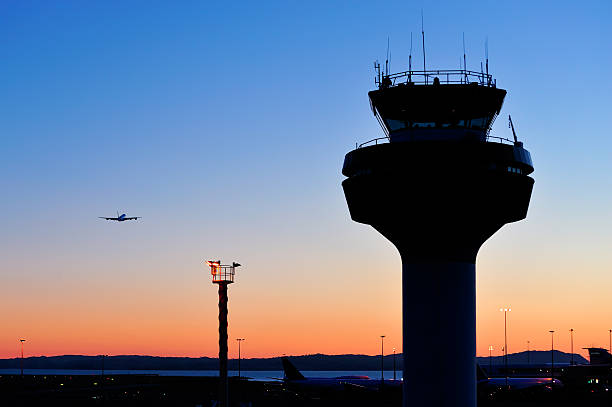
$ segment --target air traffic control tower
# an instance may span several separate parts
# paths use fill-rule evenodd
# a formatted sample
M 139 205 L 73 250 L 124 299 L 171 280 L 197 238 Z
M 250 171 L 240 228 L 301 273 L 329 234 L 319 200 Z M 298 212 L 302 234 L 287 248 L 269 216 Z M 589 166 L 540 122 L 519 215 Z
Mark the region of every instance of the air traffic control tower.
M 342 184 L 352 220 L 372 226 L 396 246 L 402 258 L 403 332 L 403 406 L 476 407 L 476 331 L 475 262 L 480 246 L 505 224 L 521 220 L 526 217 L 534 180 L 528 175 L 534 171 L 530 154 L 517 139 L 512 140 L 489 136 L 490 129 L 502 106 L 506 91 L 497 87 L 491 75 L 467 70 L 432 71 L 411 71 L 383 75 L 377 66 L 376 89 L 369 92 L 371 108 L 386 136 L 362 144 L 346 155 L 342 172 L 347 177 Z

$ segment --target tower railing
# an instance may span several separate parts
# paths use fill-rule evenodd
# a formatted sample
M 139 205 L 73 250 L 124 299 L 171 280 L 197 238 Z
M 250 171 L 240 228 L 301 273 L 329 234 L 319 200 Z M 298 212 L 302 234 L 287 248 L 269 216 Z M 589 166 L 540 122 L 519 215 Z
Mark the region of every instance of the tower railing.
M 391 74 L 378 74 L 375 78 L 375 84 L 381 89 L 397 86 L 413 84 L 416 85 L 426 85 L 434 83 L 434 78 L 438 78 L 440 84 L 468 84 L 475 83 L 481 86 L 496 87 L 496 83 L 491 74 L 463 69 L 455 70 L 412 70 Z
M 356 143 L 356 149 L 373 145 L 384 144 L 389 143 L 390 141 L 389 137 L 381 137 L 377 138 L 361 143 Z M 486 138 L 486 142 L 489 142 L 514 145 L 512 144 L 516 143 L 512 140 L 507 138 L 495 136 L 487 135 Z
M 207 262 L 211 268 L 211 272 L 213 279 L 213 283 L 219 283 L 223 282 L 232 283 L 234 282 L 235 269 L 235 265 L 222 265 L 217 262 Z

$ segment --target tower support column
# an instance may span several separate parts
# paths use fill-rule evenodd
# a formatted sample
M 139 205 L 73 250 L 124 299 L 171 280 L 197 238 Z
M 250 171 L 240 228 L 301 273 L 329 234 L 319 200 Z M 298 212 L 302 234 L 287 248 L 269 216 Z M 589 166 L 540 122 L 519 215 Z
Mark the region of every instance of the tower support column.
M 228 335 L 227 331 L 228 323 L 228 304 L 227 283 L 225 282 L 218 283 L 219 303 L 219 387 L 219 401 L 221 407 L 228 407 Z
M 476 344 L 476 329 L 475 264 L 470 262 L 420 261 L 402 258 L 403 268 L 403 407 L 420 407 L 430 406 L 443 407 L 456 407 L 460 402 L 462 407 L 476 407 L 476 362 L 475 358 Z

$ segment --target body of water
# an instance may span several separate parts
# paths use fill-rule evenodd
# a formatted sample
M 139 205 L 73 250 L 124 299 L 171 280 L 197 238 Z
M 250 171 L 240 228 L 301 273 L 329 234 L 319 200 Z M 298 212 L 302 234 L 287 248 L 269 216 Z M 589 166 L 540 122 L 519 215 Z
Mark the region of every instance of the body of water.
M 196 376 L 209 377 L 218 376 L 218 370 L 105 370 L 104 375 L 116 375 L 133 374 L 148 375 L 171 376 Z M 328 378 L 342 376 L 368 376 L 373 379 L 380 379 L 381 371 L 302 371 L 301 373 L 306 377 Z M 101 375 L 101 370 L 52 369 L 24 369 L 24 375 Z M 254 380 L 261 381 L 267 381 L 283 378 L 283 370 L 276 371 L 242 371 L 241 376 Z M 0 375 L 16 375 L 20 374 L 20 369 L 0 369 Z M 384 379 L 393 379 L 393 371 L 385 371 Z M 238 376 L 238 371 L 228 371 L 229 376 Z M 396 373 L 396 378 L 401 380 L 402 372 L 398 370 Z

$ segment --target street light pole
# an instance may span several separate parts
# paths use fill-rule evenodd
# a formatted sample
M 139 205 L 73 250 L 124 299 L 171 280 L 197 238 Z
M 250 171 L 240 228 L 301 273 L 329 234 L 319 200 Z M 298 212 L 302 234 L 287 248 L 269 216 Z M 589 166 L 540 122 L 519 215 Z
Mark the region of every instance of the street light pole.
M 20 339 L 21 345 L 21 361 L 20 366 L 21 374 L 22 378 L 24 374 L 23 369 L 24 353 L 23 349 L 24 345 L 23 345 L 26 340 L 24 339 Z
M 491 377 L 492 375 L 492 355 L 493 347 L 491 344 L 488 349 L 489 349 L 489 367 L 488 376 Z
M 612 329 L 610 329 L 609 332 L 609 353 L 611 353 L 612 355 Z
M 384 384 L 384 341 L 385 335 L 381 335 L 380 338 L 381 336 L 381 384 Z
M 571 345 L 571 360 L 570 365 L 574 366 L 574 360 L 573 343 L 573 337 L 574 329 L 570 329 Z
M 554 333 L 555 331 L 553 330 L 548 331 L 551 333 L 551 382 L 553 382 L 554 378 Z
M 527 341 L 527 363 L 529 367 L 530 365 L 530 341 Z
M 499 310 L 504 312 L 504 361 L 505 379 L 506 377 L 505 384 L 507 388 L 508 386 L 508 359 L 507 338 L 507 312 L 511 312 L 511 308 L 499 308 L 501 309 Z
M 396 378 L 396 350 L 397 349 L 393 348 L 393 379 L 395 382 Z
M 238 356 L 238 378 L 240 381 L 241 377 L 241 342 L 245 340 L 245 338 L 237 338 L 236 341 L 237 339 L 239 349 Z

